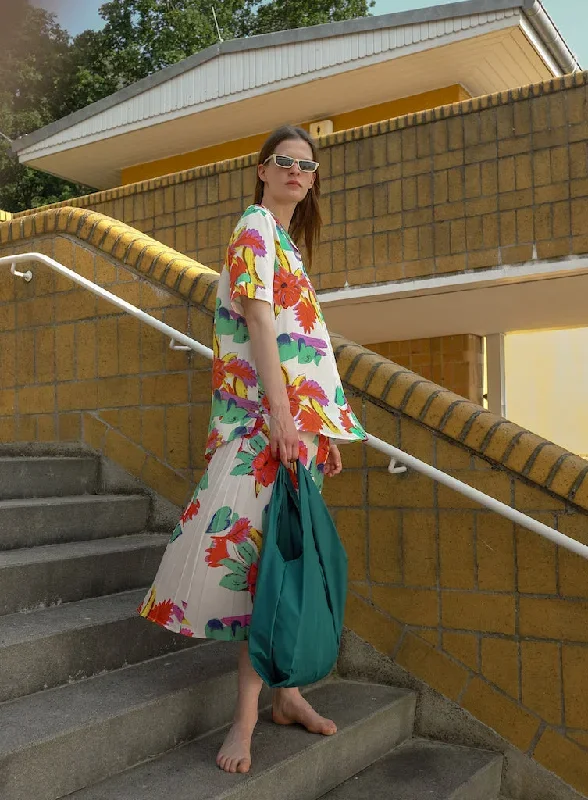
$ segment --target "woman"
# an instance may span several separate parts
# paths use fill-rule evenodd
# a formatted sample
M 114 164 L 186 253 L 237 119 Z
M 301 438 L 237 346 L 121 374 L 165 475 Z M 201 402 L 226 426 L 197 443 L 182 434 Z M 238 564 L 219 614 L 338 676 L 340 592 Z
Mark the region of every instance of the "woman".
M 219 767 L 228 772 L 249 772 L 251 738 L 258 716 L 258 698 L 263 683 L 249 662 L 247 642 L 261 544 L 264 512 L 269 502 L 280 461 L 291 469 L 299 458 L 320 488 L 324 474 L 332 477 L 342 470 L 340 454 L 333 440 L 362 440 L 366 436 L 345 398 L 321 310 L 295 242 L 304 240 L 310 262 L 320 228 L 319 198 L 320 187 L 314 142 L 304 130 L 287 126 L 272 133 L 260 151 L 254 204 L 244 212 L 231 238 L 218 286 L 214 329 L 213 396 L 207 451 L 208 468 L 171 538 L 153 584 L 138 612 L 172 631 L 195 637 L 242 641 L 238 671 L 238 699 L 234 722 L 216 759 Z M 329 735 L 337 732 L 334 722 L 320 717 L 296 689 L 280 689 L 273 694 L 273 720 L 279 724 L 301 723 L 311 732 Z

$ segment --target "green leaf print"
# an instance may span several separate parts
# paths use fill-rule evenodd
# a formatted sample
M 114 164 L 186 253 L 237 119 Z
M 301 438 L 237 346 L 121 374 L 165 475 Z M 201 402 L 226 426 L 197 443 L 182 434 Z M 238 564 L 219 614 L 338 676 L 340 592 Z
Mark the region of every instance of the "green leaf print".
M 345 396 L 343 390 L 341 386 L 338 386 L 336 392 L 335 397 L 335 401 L 337 405 L 342 406 L 344 406 L 346 401 L 345 400 Z
M 200 482 L 199 486 L 199 490 L 203 491 L 207 489 L 209 485 L 209 481 L 208 472 L 205 472 Z
M 180 523 L 178 523 L 175 528 L 169 541 L 169 543 L 171 543 L 175 541 L 182 533 L 182 529 Z
M 242 462 L 234 467 L 230 474 L 235 476 L 246 475 L 251 475 L 253 471 L 252 464 L 254 457 L 252 454 L 247 453 L 239 452 L 236 457 L 238 459 Z
M 247 569 L 245 565 L 239 561 L 232 559 L 228 558 L 226 559 L 222 559 L 219 563 L 224 566 L 228 569 L 232 571 L 235 575 L 241 577 L 245 577 L 247 573 Z
M 223 506 L 213 516 L 207 529 L 207 533 L 218 533 L 223 531 L 230 527 L 232 523 L 232 509 L 228 506 Z
M 247 582 L 245 578 L 231 573 L 222 578 L 219 583 L 219 586 L 226 588 L 233 591 L 243 591 L 247 589 Z
M 263 436 L 257 435 L 249 440 L 249 445 L 256 455 L 260 453 L 265 449 L 267 444 L 267 440 Z
M 248 567 L 257 562 L 258 558 L 257 552 L 253 546 L 248 542 L 244 542 L 237 546 L 237 551 Z

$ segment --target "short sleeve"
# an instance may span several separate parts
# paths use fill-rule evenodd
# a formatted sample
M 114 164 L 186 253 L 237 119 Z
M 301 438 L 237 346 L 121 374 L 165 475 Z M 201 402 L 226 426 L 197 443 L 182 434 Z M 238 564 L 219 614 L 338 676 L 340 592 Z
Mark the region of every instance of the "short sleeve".
M 227 267 L 229 272 L 230 298 L 232 309 L 239 314 L 243 313 L 241 297 L 263 300 L 273 305 L 273 293 L 274 269 L 276 256 L 274 227 L 268 214 L 260 209 L 243 215 L 238 224 L 231 238 L 227 252 Z

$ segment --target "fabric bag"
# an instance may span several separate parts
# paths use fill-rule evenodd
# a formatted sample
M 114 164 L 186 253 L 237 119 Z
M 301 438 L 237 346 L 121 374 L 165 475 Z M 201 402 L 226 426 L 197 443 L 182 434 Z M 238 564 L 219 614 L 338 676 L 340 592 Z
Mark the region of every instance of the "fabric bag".
M 329 512 L 320 493 L 305 467 L 298 461 L 297 471 L 299 490 L 294 487 L 287 469 L 280 464 L 264 527 L 263 542 L 249 634 L 249 652 L 252 666 L 271 688 L 303 686 L 316 682 L 328 674 L 337 660 L 342 630 L 347 586 L 347 557 Z

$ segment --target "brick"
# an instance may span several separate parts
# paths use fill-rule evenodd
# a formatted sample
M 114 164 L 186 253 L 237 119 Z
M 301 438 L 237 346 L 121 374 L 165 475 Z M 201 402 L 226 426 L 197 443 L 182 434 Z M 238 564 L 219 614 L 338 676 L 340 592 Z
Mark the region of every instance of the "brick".
M 98 386 L 96 381 L 79 381 L 74 383 L 63 383 L 57 385 L 57 404 L 58 410 L 62 412 L 76 410 L 96 409 L 98 402 Z
M 27 416 L 22 415 L 17 418 L 17 429 L 15 437 L 17 441 L 22 442 L 37 441 L 37 424 L 36 426 L 37 419 L 35 415 Z
M 547 722 L 558 725 L 562 724 L 562 697 L 560 661 L 560 647 L 554 643 L 522 641 L 521 646 L 522 702 L 526 707 L 535 712 Z
M 476 671 L 480 669 L 479 660 L 479 640 L 475 635 L 471 634 L 453 633 L 443 632 L 442 639 L 442 645 L 444 650 L 467 666 Z
M 101 318 L 97 323 L 97 353 L 98 377 L 104 377 L 116 375 L 119 371 L 118 358 L 118 342 L 117 321 L 117 317 Z
M 131 474 L 136 476 L 140 476 L 146 457 L 145 453 L 142 449 L 114 430 L 109 428 L 106 433 L 104 448 L 104 455 L 122 467 Z
M 435 466 L 443 471 L 451 471 L 455 470 L 468 469 L 471 464 L 471 456 L 470 452 L 456 444 L 439 439 L 436 439 L 436 457 Z M 446 409 L 446 404 L 442 398 L 436 398 L 439 402 L 440 408 L 439 414 Z M 434 421 L 428 414 L 424 421 L 433 426 Z M 431 412 L 432 405 L 429 409 Z
M 53 442 L 57 440 L 55 418 L 52 414 L 50 415 L 41 415 L 37 416 L 37 429 L 36 440 L 40 442 Z
M 442 596 L 442 623 L 444 627 L 456 629 L 478 631 L 488 633 L 500 633 L 512 635 L 515 633 L 515 601 L 513 596 L 478 592 L 474 593 L 443 591 Z
M 548 540 L 529 530 L 516 525 L 517 580 L 518 591 L 522 593 L 537 594 L 557 594 L 557 586 L 556 545 Z M 543 518 L 538 520 L 553 525 L 553 519 L 545 515 L 534 515 Z
M 9 417 L 0 418 L 0 442 L 4 443 L 8 442 L 12 442 L 16 440 L 15 427 L 15 418 L 11 416 Z M 1 391 L 0 396 L 1 398 Z
M 371 644 L 382 653 L 391 654 L 394 650 L 401 636 L 402 628 L 397 622 L 391 620 L 375 608 L 369 601 L 356 597 L 352 592 L 348 592 L 345 614 L 345 625 Z
M 450 659 L 443 653 L 428 644 L 418 637 L 412 634 L 407 634 L 395 658 L 396 662 L 409 672 L 427 683 L 431 687 L 450 699 L 457 700 L 468 678 L 468 671 Z
M 75 361 L 76 369 L 75 374 L 76 378 L 84 380 L 93 378 L 97 376 L 97 347 L 96 326 L 96 322 L 87 322 L 75 324 Z
M 142 378 L 142 404 L 146 406 L 155 405 L 172 405 L 186 403 L 188 402 L 188 374 L 180 373 L 175 374 L 165 374 L 146 377 Z
M 139 378 L 125 377 L 109 377 L 98 380 L 98 403 L 100 407 L 108 407 L 119 408 L 125 406 L 137 406 L 141 403 L 140 396 L 141 387 Z
M 461 702 L 462 707 L 468 711 L 479 720 L 493 729 L 500 735 L 522 750 L 527 752 L 539 727 L 539 719 L 522 709 L 517 703 L 491 687 L 479 678 L 474 678 L 468 687 Z
M 4 389 L 0 391 L 0 416 L 13 415 L 15 412 L 15 403 L 16 395 L 14 389 Z
M 96 297 L 86 290 L 75 291 L 58 294 L 55 299 L 55 319 L 57 323 L 62 322 L 80 320 L 95 316 L 96 312 Z
M 346 470 L 337 476 L 337 481 L 325 481 L 323 492 L 324 498 L 326 503 L 333 506 L 361 506 L 364 502 L 364 489 L 363 485 L 364 481 L 362 474 Z
M 148 486 L 168 500 L 178 506 L 184 507 L 190 492 L 191 488 L 189 481 L 152 457 L 147 456 L 142 473 L 142 479 Z
M 481 641 L 481 672 L 488 680 L 500 688 L 515 700 L 519 700 L 519 643 L 513 640 L 491 637 L 483 637 Z
M 83 427 L 82 434 L 83 441 L 98 451 L 102 450 L 103 443 L 105 434 L 107 430 L 107 426 L 91 414 L 84 414 L 82 422 Z
M 582 557 L 563 548 L 560 548 L 557 553 L 559 561 L 559 584 L 560 594 L 570 597 L 575 597 L 588 598 L 588 561 Z
M 471 472 L 454 476 L 476 489 L 506 504 L 510 504 L 510 497 L 511 489 L 509 476 L 505 472 L 492 471 L 488 473 L 479 473 Z M 438 493 L 438 503 L 440 508 L 480 508 L 480 504 L 445 486 L 439 484 Z M 459 406 L 452 413 L 457 414 Z
M 142 432 L 142 445 L 148 452 L 152 453 L 161 460 L 163 460 L 164 454 L 165 432 L 165 412 L 164 408 L 141 408 Z
M 520 599 L 519 624 L 519 631 L 522 636 L 567 641 L 588 642 L 588 602 L 576 600 L 533 598 L 522 595 Z
M 55 409 L 55 389 L 53 385 L 39 386 L 22 387 L 19 392 L 18 397 L 18 401 L 19 413 L 26 414 L 52 413 Z
M 58 414 L 58 435 L 59 441 L 81 441 L 81 415 L 77 413 L 71 413 L 69 414 Z
M 437 533 L 436 516 L 434 512 L 408 512 L 402 514 L 403 568 L 404 584 L 414 586 L 435 586 L 437 582 Z
M 472 512 L 446 512 L 439 515 L 440 583 L 443 588 L 462 589 L 471 589 L 475 588 L 474 563 L 474 516 Z
M 478 513 L 476 523 L 477 532 L 476 545 L 476 553 L 478 569 L 478 585 L 480 589 L 492 591 L 514 591 L 515 585 L 514 524 L 507 519 L 496 514 Z
M 586 759 L 586 752 L 569 739 L 548 728 L 543 733 L 533 753 L 534 759 L 551 771 L 555 773 L 566 782 L 583 794 L 588 793 L 588 759 Z
M 365 581 L 367 577 L 367 564 L 366 511 L 362 509 L 340 509 L 335 514 L 335 524 L 348 556 L 348 578 L 352 581 Z
M 115 411 L 118 418 L 117 424 L 121 432 L 127 437 L 136 443 L 141 443 L 141 416 L 138 408 L 128 408 Z
M 433 508 L 433 480 L 411 472 L 392 476 L 388 473 L 371 470 L 368 475 L 368 502 L 370 506 L 394 506 L 398 508 Z
M 373 601 L 375 605 L 398 620 L 407 624 L 434 627 L 438 625 L 438 599 L 436 590 L 372 585 L 372 592 Z

